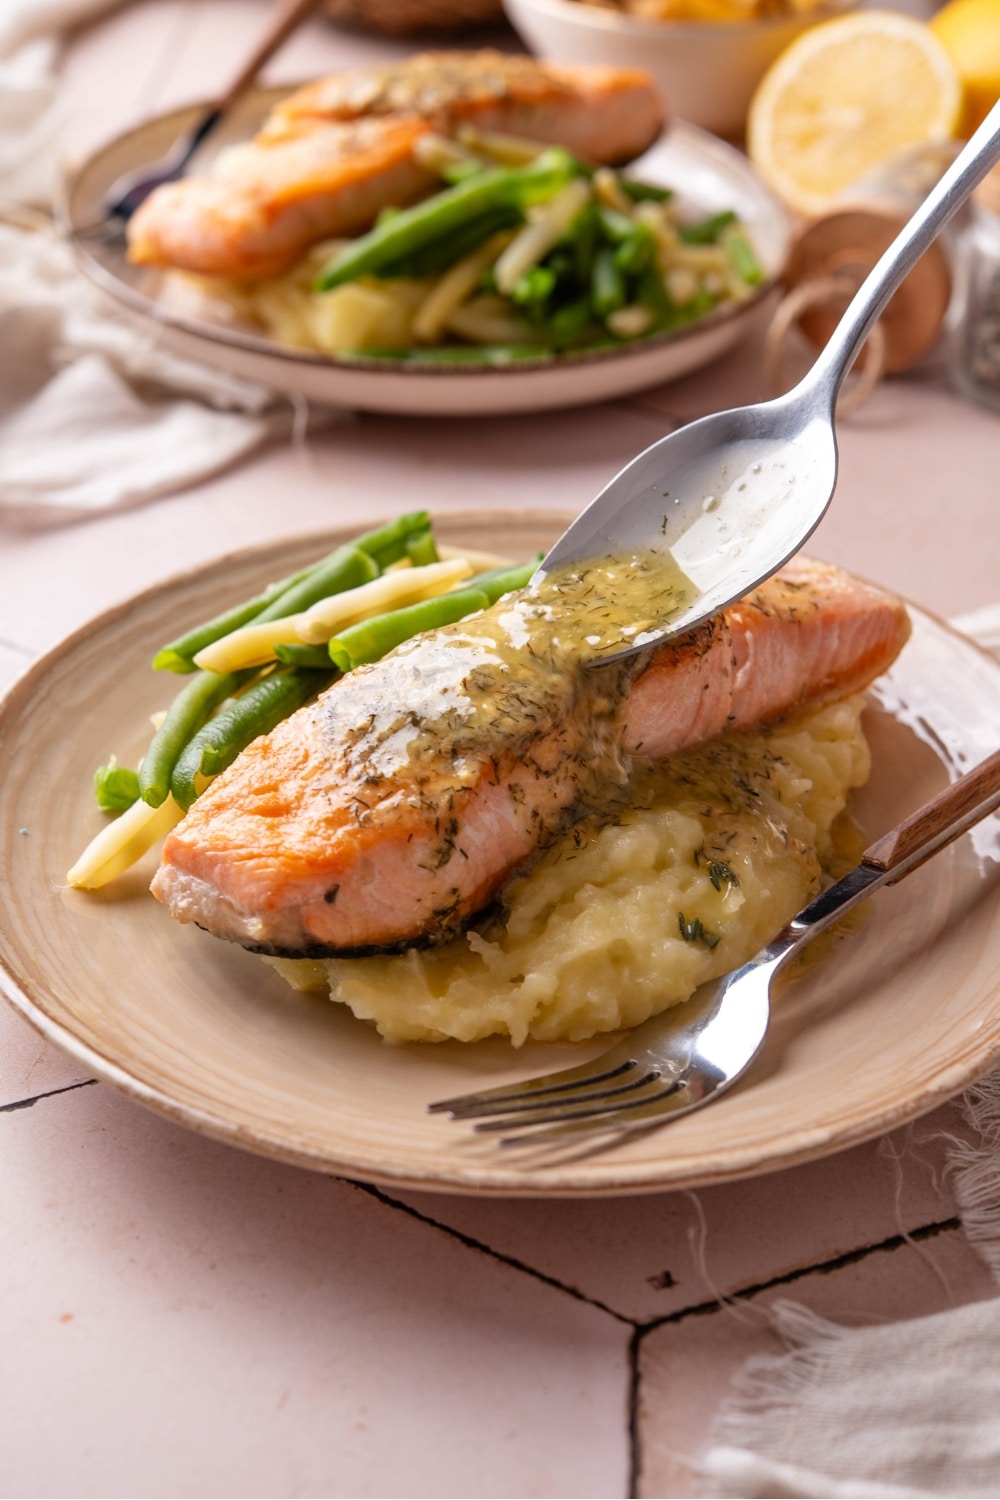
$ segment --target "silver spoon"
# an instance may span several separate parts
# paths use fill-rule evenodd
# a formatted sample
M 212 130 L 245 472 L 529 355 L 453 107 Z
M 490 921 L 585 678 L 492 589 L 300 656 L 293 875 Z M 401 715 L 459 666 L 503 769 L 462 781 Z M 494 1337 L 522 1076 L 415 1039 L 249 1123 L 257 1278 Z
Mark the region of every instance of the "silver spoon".
M 105 200 L 104 208 L 107 216 L 127 221 L 151 193 L 162 184 L 178 180 L 199 147 L 214 130 L 256 77 L 260 70 L 310 10 L 315 7 L 317 0 L 278 0 L 265 32 L 222 97 L 204 112 L 161 161 L 128 173 L 113 184 Z
M 634 550 L 667 552 L 693 586 L 686 603 L 631 638 L 623 636 L 599 656 L 602 663 L 633 654 L 654 642 L 690 629 L 766 580 L 799 549 L 824 515 L 835 489 L 838 460 L 833 414 L 839 389 L 860 347 L 894 291 L 1000 155 L 1000 107 L 998 103 L 865 279 L 809 373 L 793 390 L 775 400 L 709 415 L 654 443 L 624 467 L 551 548 L 535 576 L 539 580 L 561 569 Z

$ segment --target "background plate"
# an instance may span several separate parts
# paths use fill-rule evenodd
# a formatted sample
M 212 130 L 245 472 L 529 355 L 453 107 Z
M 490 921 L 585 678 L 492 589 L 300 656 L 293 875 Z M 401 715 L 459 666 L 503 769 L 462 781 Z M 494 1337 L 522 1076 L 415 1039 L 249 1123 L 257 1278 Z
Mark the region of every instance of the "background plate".
M 44 1035 L 133 1098 L 203 1133 L 278 1159 L 339 1174 L 447 1191 L 518 1195 L 599 1195 L 704 1184 L 763 1172 L 822 1156 L 887 1130 L 948 1098 L 1000 1058 L 1000 819 L 990 819 L 899 886 L 875 897 L 869 919 L 783 990 L 765 1049 L 744 1081 L 715 1105 L 598 1157 L 536 1165 L 474 1137 L 465 1127 L 424 1112 L 430 1100 L 583 1060 L 604 1047 L 530 1045 L 516 1053 L 506 1042 L 390 1047 L 344 1010 L 319 997 L 295 995 L 254 955 L 172 921 L 146 891 L 154 858 L 100 893 L 67 889 L 64 873 L 103 820 L 90 797 L 91 771 L 113 751 L 132 764 L 149 739 L 148 714 L 165 706 L 178 680 L 148 669 L 155 648 L 182 628 L 299 566 L 346 536 L 330 534 L 243 552 L 152 590 L 92 622 L 31 667 L 0 705 L 0 865 L 6 877 L 7 909 L 0 937 L 0 988 Z M 996 746 L 990 727 L 1000 722 L 1000 666 L 964 639 L 915 610 L 913 639 L 875 694 L 868 720 L 875 770 L 854 808 L 868 835 L 875 837 Z M 443 518 L 436 526 L 442 540 L 524 556 L 551 543 L 568 518 L 497 513 Z
M 745 222 L 767 275 L 749 302 L 720 309 L 689 330 L 649 337 L 614 349 L 542 358 L 498 369 L 481 366 L 423 366 L 385 360 L 339 359 L 290 350 L 234 326 L 221 326 L 171 309 L 160 272 L 128 264 L 122 247 L 94 235 L 109 187 L 125 173 L 160 159 L 205 106 L 193 106 L 148 121 L 105 145 L 79 168 L 65 188 L 64 218 L 81 269 L 97 286 L 153 324 L 165 346 L 244 378 L 323 403 L 375 411 L 428 415 L 488 415 L 563 407 L 620 397 L 690 372 L 731 349 L 745 332 L 749 315 L 783 269 L 791 236 L 788 216 L 738 151 L 697 128 L 676 121 L 659 144 L 631 167 L 633 174 L 673 187 L 683 208 L 695 217 L 733 207 Z M 212 152 L 252 134 L 274 102 L 289 89 L 252 90 L 235 108 L 212 141 Z

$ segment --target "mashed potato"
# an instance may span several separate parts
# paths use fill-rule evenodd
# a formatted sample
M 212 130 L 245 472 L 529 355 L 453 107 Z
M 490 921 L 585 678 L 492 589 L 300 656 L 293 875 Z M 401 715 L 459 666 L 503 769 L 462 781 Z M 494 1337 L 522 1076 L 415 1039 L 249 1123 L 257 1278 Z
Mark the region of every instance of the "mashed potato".
M 819 889 L 835 855 L 834 828 L 852 790 L 866 781 L 871 763 L 860 722 L 864 699 L 857 697 L 818 708 L 752 733 L 726 735 L 657 763 L 637 763 L 627 797 L 601 818 L 575 827 L 504 891 L 503 910 L 445 946 L 388 956 L 322 962 L 271 960 L 297 988 L 324 988 L 392 1042 L 478 1039 L 500 1032 L 518 1046 L 526 1040 L 575 1040 L 637 1024 L 666 1007 L 686 1000 L 701 983 L 736 968 L 750 957 Z

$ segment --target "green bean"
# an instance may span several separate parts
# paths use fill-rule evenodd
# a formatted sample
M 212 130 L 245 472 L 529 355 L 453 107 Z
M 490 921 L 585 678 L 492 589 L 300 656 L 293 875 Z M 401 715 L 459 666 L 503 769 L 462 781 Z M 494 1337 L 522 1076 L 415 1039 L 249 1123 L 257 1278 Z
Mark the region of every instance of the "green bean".
M 733 210 L 725 210 L 710 216 L 699 222 L 679 230 L 679 239 L 686 244 L 708 244 L 716 242 L 723 229 L 735 222 L 737 216 Z
M 353 566 L 355 581 L 337 584 L 337 576 L 351 577 L 352 568 L 347 568 L 344 575 L 338 575 L 338 569 L 343 565 L 345 549 L 341 547 L 317 562 L 268 587 L 265 591 L 200 625 L 166 645 L 154 658 L 153 667 L 180 672 L 195 671 L 192 659 L 199 651 L 252 620 L 280 618 L 299 611 L 329 593 L 366 581 L 373 575 L 356 559 Z M 376 572 L 405 555 L 410 539 L 428 532 L 430 525 L 426 510 L 406 514 L 358 537 L 352 546 L 369 556 L 376 565 Z M 309 595 L 308 580 L 318 580 L 320 588 L 306 603 L 297 602 Z
M 291 587 L 255 616 L 252 623 L 256 624 L 284 618 L 301 612 L 319 600 L 368 582 L 380 574 L 380 566 L 368 551 L 355 544 L 340 546 L 319 564 L 303 579 Z
M 625 275 L 637 275 L 654 262 L 656 251 L 656 239 L 651 227 L 640 222 L 633 224 L 631 234 L 620 242 L 614 252 L 616 264 Z
M 407 545 L 412 538 L 430 530 L 430 520 L 426 511 L 407 513 L 355 539 L 353 545 L 368 553 L 378 565 L 382 569 L 406 555 Z
M 188 741 L 173 768 L 169 789 L 183 810 L 189 809 L 197 794 L 197 775 L 214 775 L 226 768 L 250 742 L 271 729 L 319 691 L 330 679 L 334 669 L 328 663 L 326 671 L 321 672 L 282 667 L 256 682 L 204 726 Z
M 329 643 L 330 659 L 345 672 L 359 665 L 378 660 L 403 641 L 423 632 L 450 623 L 487 607 L 491 601 L 485 589 L 468 587 L 392 611 L 347 628 Z
M 153 659 L 153 667 L 158 670 L 169 670 L 179 674 L 196 671 L 192 659 L 197 652 L 250 621 L 259 611 L 312 572 L 314 564 L 270 586 L 260 594 L 196 627 L 164 646 Z
M 604 238 L 615 245 L 628 240 L 633 234 L 636 224 L 632 218 L 604 204 L 598 204 L 595 208 L 596 219 Z
M 477 589 L 487 594 L 490 604 L 494 603 L 505 594 L 525 586 L 536 571 L 543 558 L 543 553 L 538 552 L 535 557 L 523 564 L 501 566 L 476 575 L 466 581 L 463 589 Z
M 592 318 L 589 295 L 566 304 L 553 313 L 546 326 L 550 338 L 557 349 L 566 347 L 578 341 L 592 324 Z
M 557 272 L 549 266 L 539 264 L 521 275 L 514 284 L 510 293 L 511 300 L 519 306 L 526 308 L 538 307 L 546 302 L 556 286 Z
M 628 198 L 634 202 L 650 201 L 657 202 L 665 202 L 671 200 L 675 195 L 672 189 L 667 188 L 639 181 L 618 175 L 617 180 L 619 185 Z
M 329 670 L 329 656 L 324 645 L 311 645 L 289 642 L 276 644 L 274 648 L 276 659 L 285 665 L 307 668 Z
M 406 555 L 414 566 L 426 566 L 440 561 L 440 557 L 433 533 L 429 530 L 413 538 L 407 544 Z
M 745 235 L 738 232 L 729 232 L 724 238 L 725 247 L 736 274 L 748 285 L 758 285 L 764 278 L 764 270 Z
M 476 249 L 487 239 L 499 231 L 517 226 L 523 221 L 521 211 L 515 207 L 507 207 L 478 215 L 443 239 L 434 241 L 419 250 L 402 256 L 382 266 L 379 272 L 380 279 L 420 279 L 438 275 Z
M 439 171 L 443 180 L 452 185 L 456 185 L 482 173 L 487 168 L 483 161 L 470 159 L 442 165 Z
M 596 253 L 591 280 L 590 302 L 595 316 L 602 319 L 624 306 L 627 299 L 625 277 L 617 261 L 615 252 L 610 246 L 604 246 Z
M 591 199 L 581 211 L 571 228 L 570 234 L 560 245 L 568 245 L 572 258 L 572 269 L 580 286 L 588 286 L 592 274 L 594 259 L 598 249 L 600 234 L 595 204 Z
M 317 279 L 318 290 L 329 290 L 368 273 L 380 273 L 384 267 L 435 242 L 449 239 L 475 216 L 501 208 L 522 208 L 550 197 L 581 170 L 572 155 L 559 148 L 549 148 L 526 167 L 488 169 L 402 212 L 347 245 L 328 262 Z
M 178 759 L 191 737 L 199 731 L 217 707 L 246 681 L 254 671 L 222 674 L 200 670 L 175 697 L 162 724 L 156 732 L 144 757 L 139 774 L 140 796 L 148 805 L 155 808 L 162 805 L 170 788 L 171 778 Z
M 97 768 L 94 775 L 94 793 L 99 806 L 103 811 L 118 813 L 125 811 L 138 800 L 140 793 L 137 773 L 129 768 L 118 765 L 113 756 L 109 764 Z
M 652 311 L 658 323 L 666 323 L 671 319 L 674 309 L 662 275 L 657 268 L 649 266 L 640 274 L 638 285 L 638 300 Z

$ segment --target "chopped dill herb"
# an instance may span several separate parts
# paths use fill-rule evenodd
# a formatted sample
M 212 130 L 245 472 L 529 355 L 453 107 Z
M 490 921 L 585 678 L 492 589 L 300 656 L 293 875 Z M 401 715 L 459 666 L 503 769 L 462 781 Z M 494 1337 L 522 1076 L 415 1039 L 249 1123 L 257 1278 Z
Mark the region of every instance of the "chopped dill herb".
M 678 912 L 678 923 L 681 936 L 687 942 L 693 943 L 700 942 L 710 950 L 714 949 L 720 941 L 720 935 L 709 931 L 704 928 L 700 918 L 694 917 L 689 923 L 682 912 Z
M 725 862 L 716 860 L 709 865 L 707 871 L 708 877 L 715 889 L 721 892 L 724 881 L 731 888 L 738 888 L 740 884 L 739 878 L 736 874 Z

